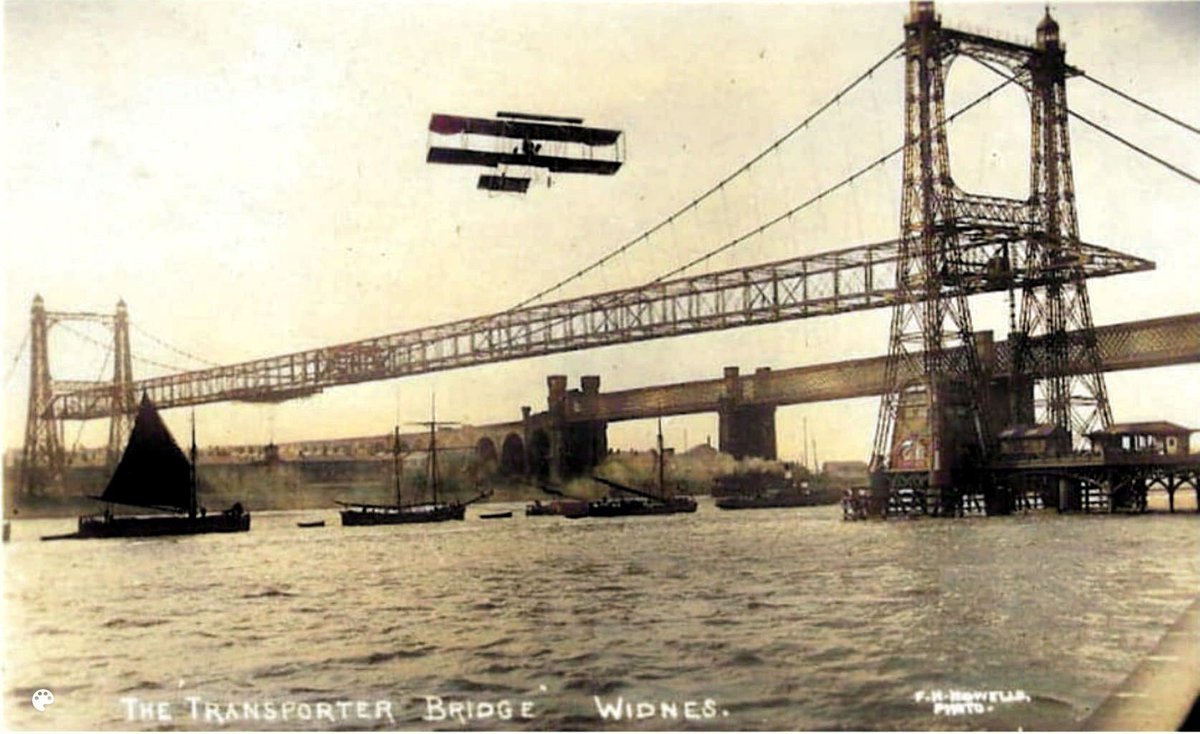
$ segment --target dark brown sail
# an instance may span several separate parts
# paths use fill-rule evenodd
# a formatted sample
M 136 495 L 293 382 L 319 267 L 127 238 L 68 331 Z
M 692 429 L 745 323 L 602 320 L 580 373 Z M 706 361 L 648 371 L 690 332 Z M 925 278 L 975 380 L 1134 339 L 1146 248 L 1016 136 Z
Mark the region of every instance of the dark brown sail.
M 143 395 L 129 442 L 115 471 L 100 499 L 109 502 L 153 508 L 190 512 L 193 508 L 190 461 L 173 438 L 148 396 Z
M 239 501 L 223 512 L 211 514 L 196 504 L 195 458 L 196 454 L 194 420 L 190 461 L 174 440 L 148 396 L 143 395 L 128 444 L 103 494 L 92 498 L 107 502 L 148 508 L 173 513 L 148 515 L 114 515 L 110 507 L 105 507 L 103 514 L 79 517 L 78 532 L 45 536 L 42 540 L 121 538 L 244 532 L 250 529 L 250 516 Z

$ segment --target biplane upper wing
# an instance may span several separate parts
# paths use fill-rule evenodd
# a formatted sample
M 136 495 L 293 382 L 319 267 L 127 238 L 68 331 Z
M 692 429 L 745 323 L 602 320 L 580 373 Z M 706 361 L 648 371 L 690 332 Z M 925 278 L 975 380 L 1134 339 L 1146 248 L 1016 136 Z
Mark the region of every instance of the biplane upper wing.
M 526 140 L 580 143 L 593 146 L 614 145 L 622 133 L 618 130 L 588 127 L 576 124 L 559 124 L 518 120 L 476 118 L 442 114 L 433 114 L 428 128 L 432 132 L 445 135 L 465 133 Z

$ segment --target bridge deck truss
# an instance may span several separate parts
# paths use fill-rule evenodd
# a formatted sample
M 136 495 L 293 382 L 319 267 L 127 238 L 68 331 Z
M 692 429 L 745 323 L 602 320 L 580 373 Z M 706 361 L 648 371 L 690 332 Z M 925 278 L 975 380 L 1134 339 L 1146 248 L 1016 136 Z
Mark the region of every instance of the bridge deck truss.
M 251 361 L 134 381 L 134 394 L 147 393 L 161 409 L 227 401 L 275 402 L 315 394 L 324 388 L 623 343 L 886 307 L 894 304 L 899 241 L 887 241 L 835 251 L 682 278 L 541 305 L 348 343 Z M 946 287 L 969 295 L 1038 285 L 1046 270 L 1031 267 L 1030 248 L 1016 227 L 993 227 L 982 233 L 976 226 L 966 244 L 955 253 L 957 280 Z M 110 416 L 111 388 L 85 388 L 57 395 L 49 408 L 55 419 L 85 420 Z M 1094 245 L 1080 244 L 1083 259 L 1062 266 L 1081 270 L 1091 278 L 1153 269 L 1153 262 Z

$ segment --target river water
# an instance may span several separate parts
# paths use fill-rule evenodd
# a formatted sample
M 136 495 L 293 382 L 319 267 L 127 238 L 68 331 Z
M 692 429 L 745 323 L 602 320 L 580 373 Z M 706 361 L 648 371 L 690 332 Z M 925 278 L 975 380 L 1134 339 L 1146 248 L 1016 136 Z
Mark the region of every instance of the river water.
M 1067 517 L 1050 514 L 978 519 L 843 523 L 836 507 L 723 513 L 705 499 L 695 515 L 615 519 L 525 518 L 514 504 L 514 519 L 483 521 L 472 507 L 465 522 L 430 526 L 341 528 L 333 511 L 256 513 L 251 533 L 169 539 L 38 542 L 38 535 L 72 530 L 72 520 L 17 521 L 5 550 L 4 720 L 7 727 L 45 729 L 830 729 L 1072 729 L 1117 686 L 1200 591 L 1200 516 Z M 953 691 L 1007 692 L 978 714 L 934 714 L 932 697 Z M 29 698 L 40 687 L 52 691 L 55 701 L 38 713 Z M 300 529 L 297 521 L 326 518 L 325 528 Z M 600 714 L 619 703 L 625 716 L 619 722 Z

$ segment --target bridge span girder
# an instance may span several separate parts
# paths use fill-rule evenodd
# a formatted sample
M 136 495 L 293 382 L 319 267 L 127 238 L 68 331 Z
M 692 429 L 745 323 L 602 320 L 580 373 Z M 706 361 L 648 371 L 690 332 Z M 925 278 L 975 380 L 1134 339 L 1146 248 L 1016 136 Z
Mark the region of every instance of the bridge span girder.
M 276 401 L 316 393 L 326 388 L 611 345 L 886 307 L 895 304 L 899 240 L 895 240 L 660 282 L 540 305 L 303 352 L 135 381 L 132 388 L 135 394 L 147 393 L 160 409 L 233 401 Z M 959 276 L 951 289 L 969 295 L 1044 285 L 1044 276 L 1034 274 L 1034 251 L 1018 226 L 971 227 L 970 239 L 956 255 Z M 112 390 L 92 388 L 55 395 L 47 416 L 60 420 L 87 420 L 111 415 Z M 1152 262 L 1095 245 L 1080 244 L 1083 259 L 1070 265 L 1091 278 L 1154 269 Z

